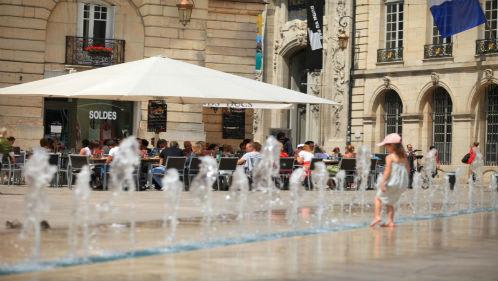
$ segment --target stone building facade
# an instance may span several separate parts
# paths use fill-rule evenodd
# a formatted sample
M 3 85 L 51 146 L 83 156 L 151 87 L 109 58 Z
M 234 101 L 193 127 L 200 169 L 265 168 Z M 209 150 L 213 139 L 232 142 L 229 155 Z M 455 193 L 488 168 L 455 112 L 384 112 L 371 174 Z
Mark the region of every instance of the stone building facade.
M 338 146 L 344 147 L 347 133 L 349 63 L 349 48 L 340 48 L 338 39 L 338 35 L 342 33 L 350 33 L 351 21 L 348 15 L 351 10 L 351 3 L 344 1 L 324 1 L 323 34 L 323 67 L 321 71 L 310 72 L 306 67 L 306 57 L 305 50 L 307 42 L 307 28 L 305 0 L 273 0 L 267 5 L 264 40 L 264 66 L 263 81 L 309 94 L 319 96 L 336 101 L 340 105 L 334 106 L 300 105 L 290 110 L 270 110 L 258 111 L 255 116 L 258 126 L 255 135 L 255 139 L 263 139 L 270 134 L 280 131 L 285 131 L 295 145 L 311 140 L 328 149 Z
M 426 152 L 431 145 L 435 145 L 439 151 L 443 169 L 452 170 L 459 166 L 463 166 L 461 159 L 469 150 L 469 146 L 475 141 L 479 141 L 486 165 L 485 172 L 495 171 L 498 164 L 498 102 L 497 81 L 498 53 L 496 37 L 497 0 L 480 0 L 489 22 L 489 28 L 483 25 L 456 35 L 448 39 L 441 38 L 433 24 L 433 20 L 426 1 L 416 2 L 410 1 L 356 0 L 356 45 L 357 51 L 354 62 L 352 101 L 352 140 L 355 145 L 368 144 L 375 152 L 383 152 L 376 145 L 387 133 L 396 132 L 401 133 L 405 144 L 411 143 L 415 148 Z
M 0 87 L 23 83 L 76 71 L 84 71 L 94 67 L 136 60 L 157 55 L 161 55 L 254 79 L 255 75 L 254 64 L 256 45 L 256 21 L 265 8 L 263 1 L 197 0 L 189 23 L 184 27 L 178 20 L 177 0 L 0 0 Z M 17 144 L 24 148 L 34 147 L 47 132 L 47 110 L 58 110 L 58 106 L 68 106 L 60 114 L 70 113 L 71 107 L 89 106 L 71 101 L 49 101 L 39 98 L 0 97 L 0 126 L 6 126 L 17 139 Z M 168 104 L 168 131 L 160 136 L 169 140 L 204 140 L 211 142 L 237 145 L 241 140 L 223 139 L 221 132 L 221 112 L 202 108 L 198 105 Z M 113 104 L 109 106 L 132 111 L 121 125 L 141 137 L 150 137 L 154 134 L 147 131 L 147 103 L 134 103 L 122 105 Z M 112 54 L 101 60 L 90 58 L 86 48 L 97 42 L 112 49 Z M 246 137 L 252 138 L 252 112 L 246 111 Z M 88 134 L 99 134 L 98 128 L 90 128 Z M 75 126 L 79 128 L 83 124 L 80 119 Z M 100 136 L 106 128 L 100 126 Z M 96 125 L 91 119 L 89 127 Z

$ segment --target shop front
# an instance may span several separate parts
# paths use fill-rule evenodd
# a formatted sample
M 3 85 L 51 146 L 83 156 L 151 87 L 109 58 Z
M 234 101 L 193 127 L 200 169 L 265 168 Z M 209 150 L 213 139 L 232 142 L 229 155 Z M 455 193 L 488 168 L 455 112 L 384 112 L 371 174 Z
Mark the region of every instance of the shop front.
M 87 139 L 91 141 L 96 141 L 102 144 L 107 140 L 114 139 L 120 139 L 133 134 L 134 103 L 125 101 L 94 100 L 90 99 L 74 99 L 46 98 L 44 101 L 44 138 L 58 139 L 67 151 L 80 148 L 82 140 Z

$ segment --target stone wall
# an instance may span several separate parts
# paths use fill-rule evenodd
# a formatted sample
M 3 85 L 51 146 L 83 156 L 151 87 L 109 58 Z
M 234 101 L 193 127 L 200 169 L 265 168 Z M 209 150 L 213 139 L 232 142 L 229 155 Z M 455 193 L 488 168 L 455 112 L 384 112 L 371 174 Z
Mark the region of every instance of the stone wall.
M 494 56 L 475 56 L 475 40 L 483 38 L 483 26 L 478 27 L 453 36 L 453 57 L 441 59 L 424 59 L 424 44 L 432 44 L 432 20 L 427 5 L 404 5 L 404 51 L 402 62 L 384 63 L 377 63 L 377 49 L 384 48 L 384 18 L 383 14 L 384 4 L 382 0 L 367 1 L 358 0 L 356 11 L 357 32 L 356 37 L 358 54 L 356 58 L 355 81 L 353 90 L 352 117 L 353 130 L 362 133 L 360 139 L 353 139 L 354 144 L 359 145 L 364 143 L 369 145 L 373 151 L 380 152 L 381 148 L 375 146 L 384 136 L 382 101 L 385 89 L 394 89 L 399 95 L 403 103 L 403 142 L 413 144 L 415 148 L 426 151 L 431 144 L 432 139 L 431 114 L 428 109 L 429 97 L 435 84 L 447 90 L 453 102 L 453 118 L 452 153 L 451 166 L 442 168 L 452 170 L 459 166 L 463 166 L 460 161 L 472 142 L 476 140 L 483 142 L 483 128 L 475 125 L 479 122 L 479 108 L 477 102 L 485 86 L 491 83 L 496 83 L 495 73 L 498 66 L 498 58 Z M 497 168 L 487 167 L 488 172 Z
M 256 16 L 262 12 L 264 5 L 260 3 L 248 3 L 229 1 L 201 0 L 196 1 L 191 20 L 185 27 L 178 20 L 178 12 L 175 0 L 107 0 L 103 2 L 115 6 L 114 27 L 114 39 L 125 39 L 125 61 L 131 61 L 156 55 L 162 55 L 254 79 L 254 64 L 256 25 Z M 67 72 L 65 62 L 65 35 L 76 35 L 77 1 L 35 0 L 0 0 L 0 87 L 22 83 L 62 74 Z M 0 126 L 7 126 L 13 136 L 17 137 L 19 145 L 23 147 L 33 147 L 43 135 L 43 100 L 39 98 L 26 98 L 0 97 Z M 190 105 L 168 104 L 168 133 L 162 133 L 160 137 L 172 140 L 205 140 L 202 108 L 198 105 Z M 143 103 L 136 107 L 140 110 L 138 136 L 150 138 L 153 134 L 146 132 L 147 103 Z M 221 131 L 210 131 L 209 136 L 216 142 L 221 141 Z M 89 67 L 69 66 L 83 72 Z

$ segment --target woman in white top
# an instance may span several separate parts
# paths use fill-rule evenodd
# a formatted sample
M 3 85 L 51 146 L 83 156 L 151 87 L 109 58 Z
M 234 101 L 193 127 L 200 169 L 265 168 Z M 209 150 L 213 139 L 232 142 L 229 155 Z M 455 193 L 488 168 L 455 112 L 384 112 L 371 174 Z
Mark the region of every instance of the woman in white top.
M 80 150 L 79 155 L 90 156 L 92 155 L 92 152 L 90 148 L 90 144 L 89 140 L 85 139 L 82 142 L 82 148 Z
M 296 159 L 299 164 L 303 165 L 303 167 L 308 174 L 310 166 L 310 165 L 314 155 L 310 146 L 306 144 L 303 146 L 303 150 L 301 150 L 298 154 L 297 159 Z

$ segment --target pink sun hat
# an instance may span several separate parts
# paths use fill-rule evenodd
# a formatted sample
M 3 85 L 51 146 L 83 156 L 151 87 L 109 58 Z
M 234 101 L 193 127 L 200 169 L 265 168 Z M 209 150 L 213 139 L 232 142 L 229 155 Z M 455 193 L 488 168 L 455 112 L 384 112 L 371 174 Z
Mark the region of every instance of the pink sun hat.
M 392 144 L 401 143 L 401 137 L 399 134 L 395 133 L 390 133 L 392 134 L 387 135 L 382 142 L 377 144 L 377 146 L 383 146 L 387 144 Z

